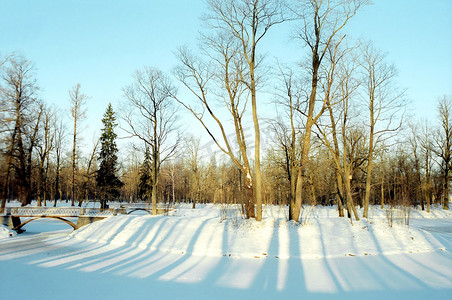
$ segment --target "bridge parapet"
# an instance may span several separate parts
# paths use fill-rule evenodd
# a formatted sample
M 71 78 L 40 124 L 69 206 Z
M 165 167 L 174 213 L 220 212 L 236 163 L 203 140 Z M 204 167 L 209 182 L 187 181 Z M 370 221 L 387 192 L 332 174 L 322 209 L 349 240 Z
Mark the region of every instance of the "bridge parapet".
M 81 213 L 81 208 L 67 207 L 12 207 L 7 209 L 7 215 L 26 217 L 78 217 Z
M 105 217 L 114 216 L 118 214 L 119 213 L 125 214 L 127 210 L 123 209 L 108 209 L 88 208 L 82 208 L 80 212 L 80 216 L 84 216 L 101 217 Z
M 122 208 L 118 209 L 81 208 L 81 207 L 8 207 L 6 210 L 6 214 L 0 215 L 0 223 L 20 232 L 24 231 L 21 228 L 28 223 L 39 218 L 51 218 L 58 219 L 70 225 L 75 229 L 77 229 L 87 224 L 104 219 L 108 217 L 117 215 L 118 213 L 127 214 L 126 209 Z M 72 217 L 78 217 L 77 224 L 68 219 Z M 22 223 L 20 219 L 21 217 L 30 218 L 30 219 Z
M 120 205 L 121 208 L 130 209 L 145 209 L 149 210 L 152 209 L 152 204 L 139 202 L 137 203 L 125 203 Z
M 82 216 L 95 217 L 107 217 L 116 215 L 119 213 L 126 213 L 125 209 L 107 209 L 91 208 L 69 207 L 7 207 L 6 210 L 6 215 L 22 217 L 78 217 Z

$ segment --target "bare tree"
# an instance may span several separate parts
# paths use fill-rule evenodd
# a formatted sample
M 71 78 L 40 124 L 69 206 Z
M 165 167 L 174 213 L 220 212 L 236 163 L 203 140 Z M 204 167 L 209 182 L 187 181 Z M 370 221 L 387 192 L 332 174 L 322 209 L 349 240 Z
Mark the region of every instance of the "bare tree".
M 342 52 L 338 55 L 336 46 L 335 51 L 331 53 L 330 73 L 328 72 L 326 88 L 326 105 L 328 110 L 330 123 L 332 144 L 326 143 L 331 152 L 336 168 L 336 180 L 337 194 L 336 198 L 338 206 L 339 216 L 344 216 L 343 211 L 343 201 L 346 205 L 349 219 L 353 211 L 357 220 L 358 218 L 351 193 L 351 187 L 350 183 L 353 176 L 353 167 L 357 162 L 353 159 L 349 159 L 349 152 L 354 151 L 348 147 L 353 145 L 353 140 L 360 139 L 360 135 L 352 134 L 353 130 L 355 133 L 359 132 L 353 129 L 354 124 L 350 124 L 350 120 L 354 117 L 350 110 L 352 99 L 359 87 L 355 74 L 357 66 L 355 57 L 351 54 L 349 59 L 344 60 L 342 56 L 350 54 L 350 48 Z M 336 87 L 332 88 L 335 77 L 338 77 Z M 323 132 L 324 143 L 328 138 Z M 340 61 L 340 66 L 336 72 L 336 66 Z M 335 110 L 339 111 L 339 116 L 335 115 Z M 342 138 L 342 146 L 339 141 L 340 135 Z M 337 102 L 333 107 L 332 99 Z M 342 151 L 342 160 L 341 157 L 341 149 Z
M 319 73 L 321 67 L 324 63 L 324 59 L 328 52 L 343 40 L 344 36 L 339 36 L 340 32 L 351 18 L 355 15 L 360 7 L 369 1 L 363 0 L 347 0 L 333 1 L 311 0 L 296 1 L 300 5 L 293 8 L 293 12 L 298 15 L 302 21 L 302 25 L 299 31 L 299 37 L 309 49 L 311 58 L 311 67 L 310 71 L 311 87 L 309 95 L 307 112 L 304 113 L 306 118 L 305 129 L 302 144 L 301 159 L 297 176 L 296 195 L 296 200 L 294 212 L 294 220 L 298 221 L 299 216 L 302 204 L 302 193 L 305 175 L 305 166 L 308 160 L 309 153 L 311 142 L 312 128 L 323 113 L 327 107 L 326 102 L 327 97 L 325 97 L 320 110 L 316 111 L 315 108 L 318 97 L 318 93 L 317 88 L 320 80 Z
M 123 169 L 124 171 L 121 180 L 124 184 L 122 190 L 122 194 L 125 199 L 130 203 L 138 201 L 138 195 L 140 179 L 140 175 L 139 152 L 133 146 L 132 149 L 127 156 L 129 159 L 124 162 Z
M 206 24 L 216 32 L 212 37 L 204 36 L 204 44 L 213 51 L 208 54 L 213 62 L 217 64 L 217 70 L 212 73 L 194 59 L 185 51 L 179 51 L 179 57 L 183 66 L 178 73 L 179 78 L 198 98 L 220 129 L 225 145 L 221 145 L 206 124 L 200 113 L 195 111 L 187 104 L 183 103 L 196 117 L 204 126 L 217 145 L 241 169 L 245 177 L 245 185 L 248 196 L 245 204 L 247 217 L 256 217 L 256 221 L 262 219 L 262 180 L 260 146 L 260 135 L 259 120 L 257 112 L 257 104 L 258 66 L 260 61 L 258 57 L 258 45 L 271 27 L 283 21 L 282 13 L 283 7 L 279 1 L 275 0 L 254 1 L 250 0 L 207 0 L 209 12 L 205 17 Z M 214 76 L 224 89 L 223 92 L 229 111 L 233 117 L 236 137 L 239 146 L 241 159 L 236 158 L 224 131 L 224 126 L 214 112 L 211 99 L 207 97 L 207 84 Z M 241 104 L 248 101 L 248 96 L 251 101 L 251 107 L 254 130 L 254 175 L 251 169 L 246 151 L 247 146 L 243 132 L 242 121 L 245 110 Z
M 359 150 L 359 145 L 363 139 L 363 133 L 357 125 L 350 122 L 354 117 L 351 111 L 353 97 L 356 93 L 359 86 L 355 75 L 357 66 L 355 58 L 344 60 L 344 55 L 349 54 L 349 49 L 342 51 L 338 50 L 338 45 L 335 45 L 334 51 L 330 51 L 328 55 L 329 65 L 325 83 L 320 86 L 325 96 L 324 104 L 329 114 L 329 123 L 323 125 L 316 122 L 315 124 L 319 133 L 318 136 L 324 145 L 328 148 L 335 166 L 336 175 L 337 199 L 339 216 L 343 216 L 343 208 L 342 201 L 346 206 L 349 219 L 353 213 L 356 219 L 359 220 L 352 195 L 352 180 L 356 170 L 363 160 L 357 153 Z
M 438 101 L 438 110 L 440 122 L 440 128 L 435 136 L 435 146 L 434 151 L 436 155 L 440 158 L 440 164 L 442 172 L 444 189 L 443 196 L 443 209 L 449 209 L 449 189 L 450 181 L 452 170 L 452 98 L 444 96 Z
M 200 154 L 200 139 L 191 136 L 185 141 L 186 152 L 185 150 L 186 156 L 186 161 L 188 169 L 189 169 L 191 182 L 190 186 L 192 202 L 192 207 L 194 210 L 196 203 L 200 201 L 201 186 L 203 174 L 202 165 Z
M 173 97 L 176 91 L 168 78 L 161 71 L 147 67 L 142 71 L 138 71 L 133 75 L 134 83 L 124 88 L 124 93 L 126 102 L 121 113 L 121 119 L 126 123 L 127 127 L 123 127 L 130 137 L 134 137 L 144 142 L 146 146 L 150 148 L 152 160 L 151 167 L 151 180 L 152 188 L 151 193 L 152 211 L 153 215 L 157 213 L 157 190 L 160 171 L 162 163 L 174 155 L 179 144 L 180 140 L 176 125 L 177 121 L 176 108 L 173 102 Z
M 409 142 L 411 146 L 412 154 L 412 163 L 414 166 L 414 173 L 416 180 L 416 184 L 414 187 L 416 198 L 420 202 L 422 210 L 425 210 L 425 206 L 424 202 L 425 198 L 423 194 L 424 185 L 424 181 L 421 173 L 422 159 L 421 160 L 422 154 L 421 137 L 419 133 L 420 129 L 418 124 L 412 123 L 410 121 L 409 126 L 411 132 L 409 138 Z
M 422 167 L 425 173 L 423 182 L 422 187 L 424 195 L 424 199 L 427 205 L 427 212 L 430 212 L 430 207 L 432 200 L 433 193 L 431 175 L 432 171 L 433 157 L 432 159 L 433 150 L 432 152 L 433 147 L 432 132 L 429 124 L 425 121 L 421 126 L 421 128 L 418 139 L 419 139 L 420 147 L 422 153 L 421 155 L 423 163 L 422 162 Z
M 71 204 L 73 207 L 77 196 L 76 193 L 76 173 L 78 165 L 77 164 L 78 159 L 77 154 L 77 143 L 80 138 L 78 135 L 78 130 L 80 126 L 80 122 L 85 118 L 86 114 L 86 110 L 85 105 L 87 96 L 81 92 L 81 88 L 80 84 L 76 84 L 69 92 L 70 101 L 71 107 L 71 114 L 73 121 L 73 136 L 72 159 L 72 165 L 71 200 Z
M 89 182 L 94 180 L 96 174 L 96 170 L 94 169 L 95 159 L 96 161 L 96 156 L 98 153 L 98 149 L 100 141 L 100 139 L 95 137 L 93 137 L 93 147 L 91 152 L 87 161 L 85 172 L 83 174 L 83 181 L 82 186 L 84 194 L 84 197 L 79 197 L 78 207 L 82 207 L 83 199 L 89 200 Z M 106 208 L 102 206 L 106 206 L 102 204 L 100 208 Z
M 278 148 L 283 152 L 284 162 L 284 166 L 290 186 L 289 205 L 289 220 L 295 219 L 294 214 L 297 173 L 300 159 L 300 148 L 302 132 L 302 125 L 297 118 L 297 112 L 302 110 L 302 105 L 306 97 L 304 87 L 301 79 L 297 77 L 292 68 L 279 66 L 280 79 L 276 88 L 277 92 L 275 101 L 275 105 L 278 115 L 277 119 L 270 122 L 279 146 Z M 278 110 L 282 107 L 282 113 Z
M 55 141 L 54 145 L 55 155 L 55 192 L 54 205 L 56 208 L 57 200 L 61 199 L 63 192 L 62 193 L 61 174 L 61 170 L 62 156 L 65 150 L 64 146 L 67 135 L 67 128 L 65 124 L 62 119 L 58 119 L 60 120 L 56 120 L 54 130 Z
M 366 122 L 369 129 L 367 164 L 366 173 L 366 189 L 364 203 L 363 217 L 367 219 L 368 213 L 368 209 L 371 192 L 371 187 L 374 152 L 379 143 L 392 137 L 401 127 L 403 119 L 403 115 L 398 114 L 404 110 L 403 92 L 400 92 L 395 85 L 394 80 L 397 75 L 397 72 L 394 65 L 386 63 L 386 57 L 377 50 L 370 44 L 365 44 L 362 49 L 362 61 L 361 65 L 363 69 L 365 86 L 365 90 L 364 94 L 366 99 L 369 116 L 368 122 Z
M 1 207 L 4 209 L 6 203 L 7 191 L 7 187 L 12 171 L 15 175 L 18 183 L 18 197 L 22 201 L 22 205 L 27 205 L 31 200 L 31 186 L 32 156 L 36 141 L 37 134 L 42 113 L 42 106 L 36 96 L 38 89 L 34 75 L 34 68 L 32 62 L 19 55 L 14 55 L 9 58 L 2 77 L 4 84 L 0 91 L 0 96 L 4 109 L 2 113 L 5 117 L 5 121 L 3 131 L 7 138 L 6 158 L 6 172 L 4 186 L 3 199 Z
M 237 51 L 230 48 L 216 47 L 220 57 L 217 61 L 219 65 L 224 67 L 224 73 L 218 73 L 212 69 L 212 64 L 207 63 L 193 56 L 185 49 L 180 49 L 179 54 L 182 66 L 177 69 L 176 76 L 196 97 L 202 105 L 202 111 L 184 101 L 178 100 L 203 126 L 219 149 L 228 156 L 244 176 L 243 184 L 245 197 L 241 197 L 246 217 L 251 218 L 255 217 L 255 200 L 253 192 L 253 182 L 251 164 L 248 154 L 249 143 L 246 139 L 246 127 L 243 120 L 248 102 L 245 95 L 246 89 L 240 79 L 243 65 L 240 58 L 236 56 Z M 229 124 L 220 118 L 222 111 L 218 101 L 223 101 L 232 118 L 234 135 L 227 135 L 226 129 Z M 226 91 L 217 89 L 217 84 L 221 86 L 224 81 Z M 238 152 L 234 147 L 234 141 L 238 147 Z M 209 124 L 210 119 L 214 121 L 214 125 Z M 216 135 L 216 131 L 219 131 L 220 138 Z
M 49 159 L 50 153 L 54 147 L 55 133 L 53 129 L 55 122 L 55 111 L 47 106 L 43 106 L 43 114 L 39 140 L 40 139 L 37 149 L 39 160 L 38 174 L 39 174 L 37 185 L 38 186 L 37 197 L 37 205 L 40 206 L 42 205 L 42 199 L 44 199 L 44 204 L 45 206 L 47 188 L 48 178 L 47 178 L 49 163 Z

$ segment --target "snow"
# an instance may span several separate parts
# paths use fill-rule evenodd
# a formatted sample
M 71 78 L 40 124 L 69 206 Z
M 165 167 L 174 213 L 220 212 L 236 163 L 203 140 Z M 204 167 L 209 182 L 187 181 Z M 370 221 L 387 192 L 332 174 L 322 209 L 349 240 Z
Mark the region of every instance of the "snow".
M 16 235 L 15 231 L 12 230 L 8 227 L 3 225 L 0 225 L 0 240 L 2 239 L 11 237 Z
M 372 206 L 369 219 L 351 223 L 348 219 L 338 217 L 334 207 L 305 208 L 303 226 L 287 220 L 287 208 L 265 205 L 262 222 L 241 219 L 237 206 L 199 205 L 193 210 L 190 205 L 181 205 L 169 216 L 133 215 L 119 215 L 85 226 L 74 232 L 64 223 L 46 220 L 30 222 L 26 233 L 12 237 L 0 236 L 0 286 L 3 296 L 55 299 L 63 298 L 74 299 L 122 299 L 126 298 L 145 299 L 151 298 L 170 299 L 229 299 L 234 297 L 252 299 L 331 299 L 391 298 L 404 299 L 452 299 L 452 213 L 436 207 L 429 213 L 411 209 L 408 227 L 402 211 L 395 211 L 393 225 L 389 227 L 386 211 Z

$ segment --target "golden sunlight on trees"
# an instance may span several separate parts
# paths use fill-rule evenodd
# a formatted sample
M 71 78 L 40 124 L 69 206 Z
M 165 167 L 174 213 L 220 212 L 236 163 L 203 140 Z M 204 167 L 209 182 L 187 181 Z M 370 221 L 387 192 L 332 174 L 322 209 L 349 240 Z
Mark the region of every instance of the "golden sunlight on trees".
M 255 1 L 245 0 L 236 1 L 228 0 L 208 0 L 209 13 L 204 16 L 205 25 L 213 32 L 203 36 L 204 47 L 209 49 L 205 57 L 215 64 L 213 67 L 194 56 L 185 48 L 181 48 L 178 55 L 182 65 L 177 71 L 177 77 L 183 84 L 193 92 L 214 120 L 220 131 L 221 141 L 213 134 L 212 129 L 207 126 L 202 113 L 194 110 L 189 104 L 179 100 L 203 125 L 217 145 L 243 172 L 246 192 L 245 203 L 246 217 L 254 217 L 258 220 L 262 220 L 262 181 L 260 145 L 260 128 L 257 110 L 257 95 L 259 83 L 262 75 L 259 66 L 261 59 L 258 45 L 272 27 L 284 21 L 283 11 L 284 7 L 280 1 L 276 0 Z M 233 119 L 233 125 L 235 129 L 235 137 L 240 149 L 239 158 L 233 151 L 225 132 L 225 123 L 218 118 L 218 110 L 212 107 L 213 99 L 208 93 L 215 81 L 221 84 L 222 88 L 214 92 L 222 98 Z M 250 142 L 246 141 L 243 128 L 243 122 L 246 110 L 246 104 L 251 101 L 251 113 L 254 129 L 254 165 L 250 162 L 247 151 Z
M 16 53 L 0 57 L 0 180 L 1 212 L 8 201 L 17 199 L 25 206 L 35 199 L 38 206 L 47 206 L 49 201 L 65 201 L 74 206 L 97 200 L 104 209 L 112 199 L 123 202 L 148 202 L 155 214 L 159 205 L 167 207 L 181 203 L 191 203 L 194 210 L 206 202 L 235 207 L 239 218 L 262 220 L 262 212 L 266 205 L 279 205 L 293 223 L 305 224 L 313 207 L 317 205 L 335 205 L 339 217 L 348 217 L 350 222 L 372 216 L 372 206 L 392 212 L 395 208 L 406 213 L 414 206 L 429 212 L 434 205 L 449 209 L 452 160 L 452 102 L 450 94 L 437 100 L 437 117 L 431 120 L 413 120 L 404 87 L 399 87 L 397 66 L 371 42 L 358 41 L 347 31 L 352 19 L 369 0 L 337 0 L 333 1 L 301 0 L 286 1 L 272 0 L 207 0 L 198 48 L 184 46 L 174 49 L 177 62 L 171 75 L 153 67 L 143 67 L 132 75 L 130 83 L 123 88 L 117 118 L 111 106 L 106 109 L 110 118 L 100 136 L 88 141 L 84 135 L 97 127 L 86 109 L 98 106 L 98 99 L 89 102 L 79 83 L 70 89 L 65 112 L 54 99 L 42 99 L 33 62 Z M 273 52 L 273 31 L 288 25 L 297 44 L 286 44 L 297 53 L 288 59 Z

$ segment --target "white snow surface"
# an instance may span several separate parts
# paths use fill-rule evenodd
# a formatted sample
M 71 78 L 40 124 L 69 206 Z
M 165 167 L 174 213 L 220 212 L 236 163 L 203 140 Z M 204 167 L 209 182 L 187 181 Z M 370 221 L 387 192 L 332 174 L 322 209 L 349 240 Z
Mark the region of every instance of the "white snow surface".
M 148 215 L 140 216 L 123 215 L 103 220 L 84 227 L 69 236 L 74 239 L 118 246 L 129 246 L 134 248 L 156 250 L 174 253 L 186 253 L 190 255 L 219 257 L 225 255 L 237 258 L 273 257 L 286 259 L 290 258 L 313 259 L 329 257 L 356 256 L 421 252 L 429 252 L 437 250 L 445 250 L 444 246 L 430 234 L 394 221 L 392 229 L 379 209 L 371 219 L 350 223 L 349 219 L 337 217 L 336 209 L 326 208 L 314 208 L 303 227 L 295 223 L 286 221 L 286 210 L 276 206 L 268 207 L 264 211 L 263 222 L 258 222 L 253 219 L 241 220 L 235 207 L 226 207 L 220 208 L 210 204 L 194 210 L 187 207 L 179 208 L 174 217 Z M 221 212 L 232 217 L 221 221 Z M 443 212 L 440 216 L 451 215 Z M 425 217 L 425 213 L 418 216 Z
M 2 239 L 11 237 L 16 235 L 15 231 L 14 231 L 8 227 L 0 224 L 0 240 Z
M 339 218 L 335 207 L 307 208 L 303 210 L 303 226 L 287 220 L 287 208 L 265 205 L 262 222 L 242 219 L 236 206 L 198 205 L 196 209 L 191 209 L 191 205 L 181 205 L 168 216 L 134 215 L 118 215 L 83 227 L 69 234 L 70 229 L 51 230 L 51 223 L 32 221 L 26 233 L 12 237 L 0 235 L 0 287 L 5 298 L 22 296 L 33 299 L 150 299 L 282 299 L 426 299 L 452 299 L 452 213 L 436 207 L 429 213 L 414 209 L 410 211 L 410 226 L 406 226 L 402 211 L 393 211 L 394 223 L 389 227 L 386 211 L 376 207 L 371 208 L 368 219 L 350 222 L 348 218 Z M 41 289 L 41 283 L 50 290 Z

